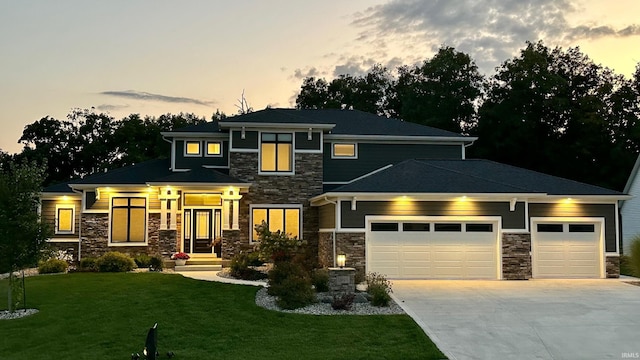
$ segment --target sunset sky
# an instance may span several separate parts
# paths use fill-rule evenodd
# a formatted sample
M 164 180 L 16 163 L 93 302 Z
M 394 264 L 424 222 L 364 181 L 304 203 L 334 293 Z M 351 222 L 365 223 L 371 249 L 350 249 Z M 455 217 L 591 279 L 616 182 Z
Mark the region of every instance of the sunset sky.
M 342 73 L 361 74 L 377 62 L 392 68 L 404 64 L 414 64 L 432 56 L 440 45 L 445 44 L 470 54 L 484 73 L 491 74 L 497 65 L 516 54 L 526 41 L 543 40 L 547 46 L 578 46 L 595 61 L 629 77 L 640 58 L 640 0 L 495 0 L 293 1 L 287 0 L 205 1 L 116 0 L 106 1 L 71 0 L 49 1 L 0 1 L 0 150 L 17 153 L 23 147 L 17 143 L 24 126 L 46 116 L 64 119 L 72 108 L 95 108 L 119 119 L 129 114 L 154 115 L 165 113 L 191 112 L 208 117 L 218 109 L 232 115 L 243 90 L 250 105 L 257 110 L 267 106 L 292 107 L 303 78 L 310 75 L 331 78 Z

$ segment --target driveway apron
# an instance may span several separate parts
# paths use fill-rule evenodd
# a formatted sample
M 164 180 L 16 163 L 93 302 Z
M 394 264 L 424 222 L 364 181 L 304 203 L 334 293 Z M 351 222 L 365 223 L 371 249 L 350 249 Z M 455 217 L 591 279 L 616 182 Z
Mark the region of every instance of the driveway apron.
M 454 359 L 640 359 L 640 287 L 612 279 L 586 280 L 571 280 L 496 281 L 402 280 L 393 280 L 393 294 L 397 301 L 416 321 L 449 358 Z

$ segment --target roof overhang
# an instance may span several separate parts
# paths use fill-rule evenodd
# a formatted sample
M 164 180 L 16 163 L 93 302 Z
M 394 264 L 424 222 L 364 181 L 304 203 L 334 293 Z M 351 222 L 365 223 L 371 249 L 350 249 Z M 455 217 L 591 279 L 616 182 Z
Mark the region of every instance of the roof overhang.
M 610 203 L 631 198 L 629 195 L 549 195 L 545 193 L 381 193 L 373 193 L 369 192 L 363 193 L 328 192 L 311 198 L 311 206 L 321 206 L 341 200 L 350 201 L 448 201 L 501 201 L 556 202 L 569 201 L 577 203 Z
M 228 138 L 228 133 L 216 132 L 161 132 L 161 135 L 166 137 L 181 138 Z
M 409 141 L 432 142 L 437 142 L 439 143 L 446 142 L 459 144 L 463 142 L 466 143 L 471 143 L 477 140 L 477 137 L 433 136 L 411 136 L 389 135 L 360 135 L 338 134 L 333 134 L 329 133 L 324 136 L 324 140 L 352 140 L 375 141 L 401 141 L 405 142 Z
M 247 129 L 271 129 L 276 128 L 299 129 L 317 129 L 328 130 L 334 128 L 336 124 L 332 124 L 294 123 L 290 122 L 280 123 L 268 123 L 246 122 L 224 122 L 220 121 L 219 124 L 220 128 L 241 128 L 243 127 Z
M 248 190 L 252 184 L 250 183 L 208 183 L 186 182 L 155 182 L 151 181 L 144 184 L 73 184 L 71 185 L 74 190 L 90 190 L 98 188 L 107 188 L 105 187 L 129 190 L 143 189 L 151 187 L 163 187 L 168 186 L 177 187 L 202 188 L 225 187 L 236 187 L 242 190 Z

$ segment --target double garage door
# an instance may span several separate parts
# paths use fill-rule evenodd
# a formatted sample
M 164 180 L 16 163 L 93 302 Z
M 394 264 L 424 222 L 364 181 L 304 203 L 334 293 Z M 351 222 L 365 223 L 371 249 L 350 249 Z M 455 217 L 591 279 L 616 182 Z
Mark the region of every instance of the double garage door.
M 377 219 L 369 221 L 366 235 L 367 271 L 381 273 L 391 278 L 402 279 L 500 279 L 501 263 L 499 223 L 497 219 L 476 218 L 432 220 L 425 221 L 406 218 L 397 220 Z M 598 278 L 603 276 L 603 253 L 601 242 L 602 223 L 597 221 L 553 221 L 536 220 L 531 223 L 532 257 L 532 274 L 534 278 Z
M 417 279 L 421 278 L 440 279 L 496 279 L 498 275 L 498 222 L 489 220 L 467 221 L 417 221 L 413 220 L 399 221 L 390 221 L 383 220 L 368 222 L 367 240 L 367 263 L 368 271 L 381 273 L 391 278 Z

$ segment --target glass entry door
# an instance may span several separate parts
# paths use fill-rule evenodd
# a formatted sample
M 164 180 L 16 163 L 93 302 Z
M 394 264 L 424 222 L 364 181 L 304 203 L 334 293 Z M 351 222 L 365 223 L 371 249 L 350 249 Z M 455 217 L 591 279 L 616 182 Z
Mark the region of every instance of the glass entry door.
M 221 209 L 185 209 L 184 214 L 184 239 L 183 248 L 185 252 L 200 254 L 209 254 L 213 253 L 213 243 L 215 238 L 221 235 Z

